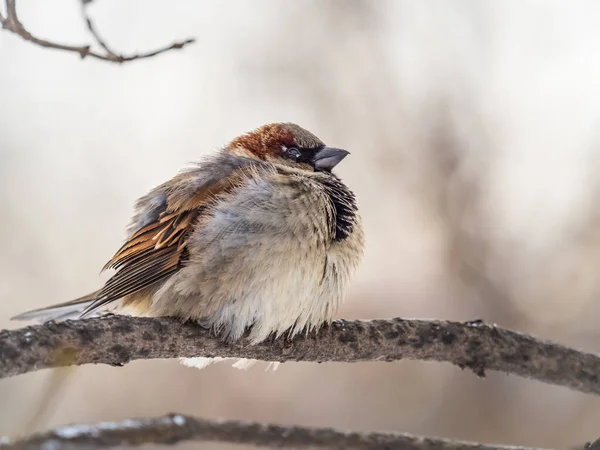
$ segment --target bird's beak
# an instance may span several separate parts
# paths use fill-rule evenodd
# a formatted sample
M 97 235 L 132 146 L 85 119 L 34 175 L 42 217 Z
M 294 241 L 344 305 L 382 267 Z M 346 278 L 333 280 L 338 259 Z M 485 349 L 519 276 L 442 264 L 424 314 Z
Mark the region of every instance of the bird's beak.
M 330 171 L 350 153 L 345 150 L 341 149 L 328 147 L 325 147 L 316 153 L 313 159 L 313 164 L 316 170 L 321 170 Z

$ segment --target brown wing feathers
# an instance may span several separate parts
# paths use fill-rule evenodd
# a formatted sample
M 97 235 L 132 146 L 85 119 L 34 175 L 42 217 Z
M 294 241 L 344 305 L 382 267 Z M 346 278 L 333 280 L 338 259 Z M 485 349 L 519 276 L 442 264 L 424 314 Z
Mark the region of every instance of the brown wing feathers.
M 111 277 L 97 294 L 97 299 L 81 315 L 85 316 L 102 306 L 120 298 L 124 297 L 152 284 L 177 271 L 185 260 L 187 256 L 187 235 L 191 230 L 194 220 L 199 215 L 199 209 L 178 213 L 162 213 L 158 220 L 137 231 L 117 252 L 104 268 L 114 268 L 118 270 L 116 274 Z
M 224 179 L 197 191 L 190 197 L 173 199 L 156 220 L 136 231 L 105 266 L 103 270 L 110 268 L 117 269 L 117 273 L 111 277 L 97 294 L 96 300 L 83 311 L 81 317 L 87 316 L 102 306 L 136 292 L 174 273 L 181 268 L 188 256 L 187 249 L 188 237 L 200 214 L 204 211 L 207 204 L 219 194 L 230 191 L 240 180 L 239 174 L 234 173 Z

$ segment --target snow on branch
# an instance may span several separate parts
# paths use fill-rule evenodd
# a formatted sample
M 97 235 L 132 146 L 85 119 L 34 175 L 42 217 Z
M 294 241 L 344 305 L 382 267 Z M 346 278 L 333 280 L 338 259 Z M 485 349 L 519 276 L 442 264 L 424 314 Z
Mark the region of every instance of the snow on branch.
M 256 423 L 236 421 L 214 421 L 174 414 L 163 417 L 125 420 L 121 422 L 108 422 L 91 425 L 74 425 L 66 426 L 13 441 L 0 439 L 0 450 L 25 450 L 46 449 L 73 450 L 98 449 L 114 447 L 124 448 L 150 444 L 174 444 L 184 441 L 213 441 L 279 448 L 312 449 L 381 450 L 387 449 L 404 450 L 528 450 L 522 447 L 508 447 L 487 445 L 394 433 L 372 433 L 344 432 L 326 428 L 309 428 L 294 426 L 265 425 Z

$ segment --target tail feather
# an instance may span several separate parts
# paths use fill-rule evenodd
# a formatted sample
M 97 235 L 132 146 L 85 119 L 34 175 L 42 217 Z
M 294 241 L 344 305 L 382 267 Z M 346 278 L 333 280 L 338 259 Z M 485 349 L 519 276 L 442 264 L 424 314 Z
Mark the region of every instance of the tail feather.
M 11 318 L 11 320 L 26 321 L 33 320 L 41 323 L 51 321 L 63 321 L 65 320 L 79 318 L 83 311 L 94 302 L 97 298 L 98 291 L 97 291 L 74 300 L 46 307 L 28 311 Z

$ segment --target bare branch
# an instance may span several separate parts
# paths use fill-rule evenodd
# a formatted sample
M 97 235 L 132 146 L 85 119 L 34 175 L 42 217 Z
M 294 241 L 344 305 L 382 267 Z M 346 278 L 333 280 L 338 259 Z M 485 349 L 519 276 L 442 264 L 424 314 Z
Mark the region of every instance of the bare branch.
M 82 6 L 84 19 L 89 30 L 96 41 L 103 49 L 104 53 L 96 52 L 92 50 L 90 45 L 76 46 L 61 44 L 36 37 L 27 31 L 17 16 L 15 0 L 6 0 L 7 17 L 3 17 L 0 13 L 0 24 L 3 29 L 10 31 L 26 40 L 42 47 L 56 49 L 79 54 L 80 58 L 90 57 L 105 61 L 116 63 L 122 63 L 140 59 L 149 58 L 168 51 L 176 49 L 180 49 L 189 44 L 193 43 L 196 39 L 190 38 L 146 53 L 129 55 L 119 54 L 110 48 L 106 43 L 99 35 L 91 20 L 87 15 L 85 11 L 85 5 Z
M 112 57 L 118 58 L 117 52 L 113 51 L 100 36 L 87 12 L 86 4 L 82 4 L 82 14 L 86 23 L 88 29 L 98 44 L 105 50 L 106 54 Z
M 5 1 L 6 7 L 6 12 L 8 17 L 12 17 L 15 21 L 18 21 L 16 10 L 16 7 L 15 0 L 7 0 Z
M 322 328 L 319 332 L 297 337 L 291 340 L 283 338 L 252 345 L 244 338 L 234 344 L 225 344 L 209 331 L 191 323 L 183 324 L 173 318 L 144 318 L 124 316 L 109 316 L 99 318 L 53 323 L 0 332 L 0 378 L 47 368 L 94 363 L 121 366 L 133 360 L 142 359 L 188 357 L 234 357 L 273 361 L 330 361 L 347 362 L 366 361 L 427 360 L 450 362 L 462 368 L 468 368 L 482 378 L 487 370 L 496 370 L 588 393 L 600 394 L 600 357 L 477 321 L 465 323 L 400 319 L 365 321 L 340 321 Z
M 375 449 L 422 450 L 527 450 L 522 447 L 491 446 L 465 442 L 400 434 L 343 432 L 325 428 L 318 429 L 293 426 L 289 427 L 236 421 L 212 421 L 186 416 L 172 414 L 164 417 L 140 419 L 132 419 L 116 423 L 101 423 L 93 425 L 77 425 L 61 427 L 51 431 L 34 435 L 20 440 L 0 442 L 0 450 L 69 449 L 96 449 L 113 447 L 138 446 L 149 443 L 160 444 L 173 444 L 184 441 L 215 441 L 269 447 L 302 449 L 306 448 L 366 450 Z

